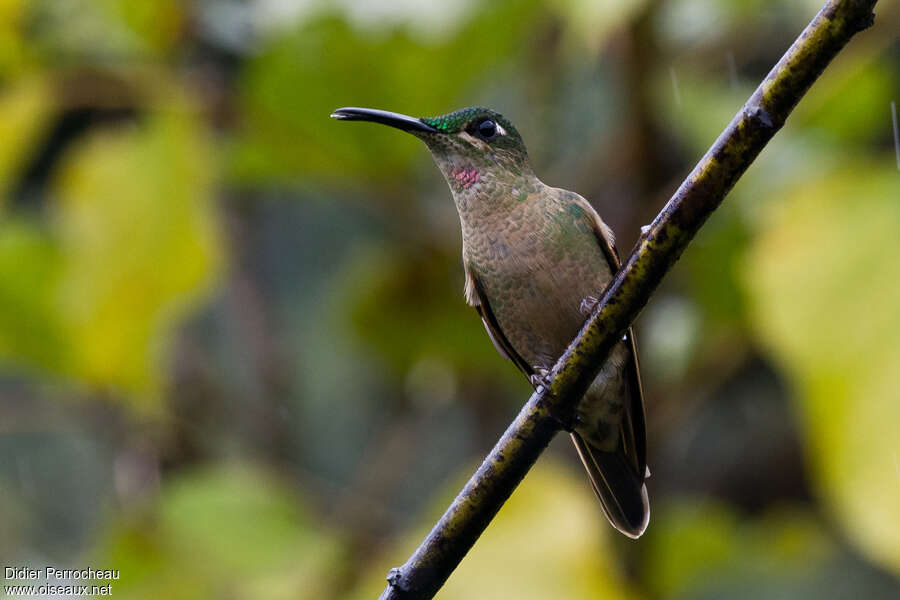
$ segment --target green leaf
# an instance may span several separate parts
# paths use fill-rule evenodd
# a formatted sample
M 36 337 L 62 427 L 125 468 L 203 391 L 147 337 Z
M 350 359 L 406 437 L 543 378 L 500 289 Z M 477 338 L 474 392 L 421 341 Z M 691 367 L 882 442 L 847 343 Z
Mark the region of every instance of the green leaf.
M 55 303 L 61 271 L 61 258 L 58 247 L 49 236 L 22 220 L 6 221 L 0 225 L 0 358 L 23 367 L 40 368 L 58 372 L 64 369 L 68 356 L 67 341 Z
M 392 180 L 423 152 L 417 140 L 392 129 L 338 123 L 328 117 L 332 110 L 341 106 L 366 106 L 423 116 L 446 113 L 471 99 L 468 93 L 472 85 L 484 76 L 492 60 L 507 56 L 522 42 L 536 13 L 534 2 L 510 0 L 482 5 L 453 37 L 425 43 L 404 27 L 375 32 L 357 29 L 338 17 L 325 16 L 312 19 L 267 41 L 258 56 L 249 63 L 242 86 L 242 127 L 232 152 L 231 175 L 242 180 L 342 179 L 358 174 L 382 182 Z M 489 36 L 484 34 L 484 22 L 496 23 Z
M 646 546 L 645 579 L 659 598 L 706 598 L 733 597 L 738 590 L 747 589 L 748 582 L 756 582 L 782 597 L 783 591 L 815 586 L 823 571 L 829 567 L 836 554 L 835 546 L 812 516 L 795 509 L 780 508 L 755 519 L 746 519 L 724 504 L 709 499 L 685 498 L 672 503 L 659 505 L 644 540 Z M 795 597 L 807 597 L 804 593 Z
M 173 0 L 33 0 L 28 8 L 29 40 L 38 55 L 42 55 L 45 61 L 52 64 L 91 63 L 109 63 L 129 59 L 158 57 L 174 45 L 178 40 L 183 18 L 181 6 Z
M 701 306 L 709 326 L 724 326 L 737 327 L 746 309 L 739 279 L 739 260 L 746 246 L 749 236 L 746 227 L 736 204 L 726 203 L 713 214 L 692 247 L 685 253 L 686 269 L 689 275 L 696 302 Z
M 343 562 L 343 547 L 338 538 L 319 525 L 298 499 L 280 482 L 244 465 L 224 465 L 200 470 L 183 472 L 165 485 L 153 510 L 153 518 L 124 520 L 111 531 L 101 563 L 120 570 L 121 579 L 113 584 L 113 593 L 119 598 L 158 598 L 197 599 L 227 597 L 271 600 L 326 597 Z
M 435 252 L 406 253 L 373 244 L 360 249 L 350 257 L 337 285 L 341 299 L 335 310 L 345 315 L 355 334 L 364 342 L 397 373 L 404 373 L 424 357 L 435 358 L 460 370 L 490 374 L 494 377 L 508 375 L 515 381 L 525 382 L 514 367 L 498 354 L 489 339 L 477 314 L 463 302 L 463 270 L 457 261 Z
M 816 143 L 825 146 L 836 144 L 845 152 L 853 144 L 865 147 L 887 136 L 890 128 L 890 115 L 889 100 L 896 96 L 898 81 L 893 65 L 886 60 L 870 60 L 864 63 L 849 62 L 834 70 L 829 69 L 822 77 L 822 81 L 812 88 L 808 102 L 799 104 L 797 119 L 806 130 L 814 134 Z

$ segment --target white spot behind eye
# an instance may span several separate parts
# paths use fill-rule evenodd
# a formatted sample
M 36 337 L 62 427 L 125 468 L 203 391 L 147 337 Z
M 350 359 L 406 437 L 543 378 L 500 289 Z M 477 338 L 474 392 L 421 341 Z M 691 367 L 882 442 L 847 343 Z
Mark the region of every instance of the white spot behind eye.
M 507 133 L 505 129 L 498 123 L 495 124 L 496 128 L 496 131 L 497 135 L 503 136 L 507 135 Z

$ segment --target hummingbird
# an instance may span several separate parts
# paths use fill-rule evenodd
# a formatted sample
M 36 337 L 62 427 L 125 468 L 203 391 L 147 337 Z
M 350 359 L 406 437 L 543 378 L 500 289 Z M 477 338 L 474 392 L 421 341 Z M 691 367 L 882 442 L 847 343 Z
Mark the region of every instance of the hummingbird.
M 336 109 L 330 116 L 338 120 L 378 122 L 410 133 L 425 143 L 451 191 L 461 222 L 465 301 L 477 311 L 497 351 L 521 370 L 535 388 L 543 384 L 553 365 L 582 327 L 602 291 L 620 266 L 613 233 L 586 199 L 574 192 L 546 185 L 534 174 L 523 140 L 514 126 L 501 114 L 483 107 L 468 107 L 440 116 L 418 118 L 381 110 L 349 107 Z M 615 347 L 578 405 L 570 435 L 610 525 L 634 539 L 644 533 L 649 521 L 649 501 L 644 481 L 647 476 L 644 404 L 634 334 L 630 327 Z

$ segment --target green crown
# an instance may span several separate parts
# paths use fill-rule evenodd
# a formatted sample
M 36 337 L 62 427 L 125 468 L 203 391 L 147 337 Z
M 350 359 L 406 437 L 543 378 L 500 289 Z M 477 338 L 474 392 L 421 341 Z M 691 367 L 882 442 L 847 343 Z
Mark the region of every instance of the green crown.
M 444 133 L 457 133 L 473 121 L 489 118 L 500 124 L 506 131 L 518 135 L 515 129 L 503 116 L 496 112 L 487 108 L 481 107 L 471 107 L 461 109 L 445 115 L 432 117 L 423 117 L 421 121 L 434 128 Z

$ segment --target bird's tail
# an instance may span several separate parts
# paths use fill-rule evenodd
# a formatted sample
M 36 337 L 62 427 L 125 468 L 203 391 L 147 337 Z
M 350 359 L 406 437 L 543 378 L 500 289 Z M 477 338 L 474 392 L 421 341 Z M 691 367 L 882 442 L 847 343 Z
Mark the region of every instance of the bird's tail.
M 637 538 L 643 534 L 649 522 L 649 502 L 643 473 L 638 474 L 621 449 L 610 452 L 602 451 L 593 446 L 577 433 L 573 432 L 571 435 L 579 455 L 587 471 L 593 489 L 600 501 L 607 518 L 614 527 L 628 537 Z

